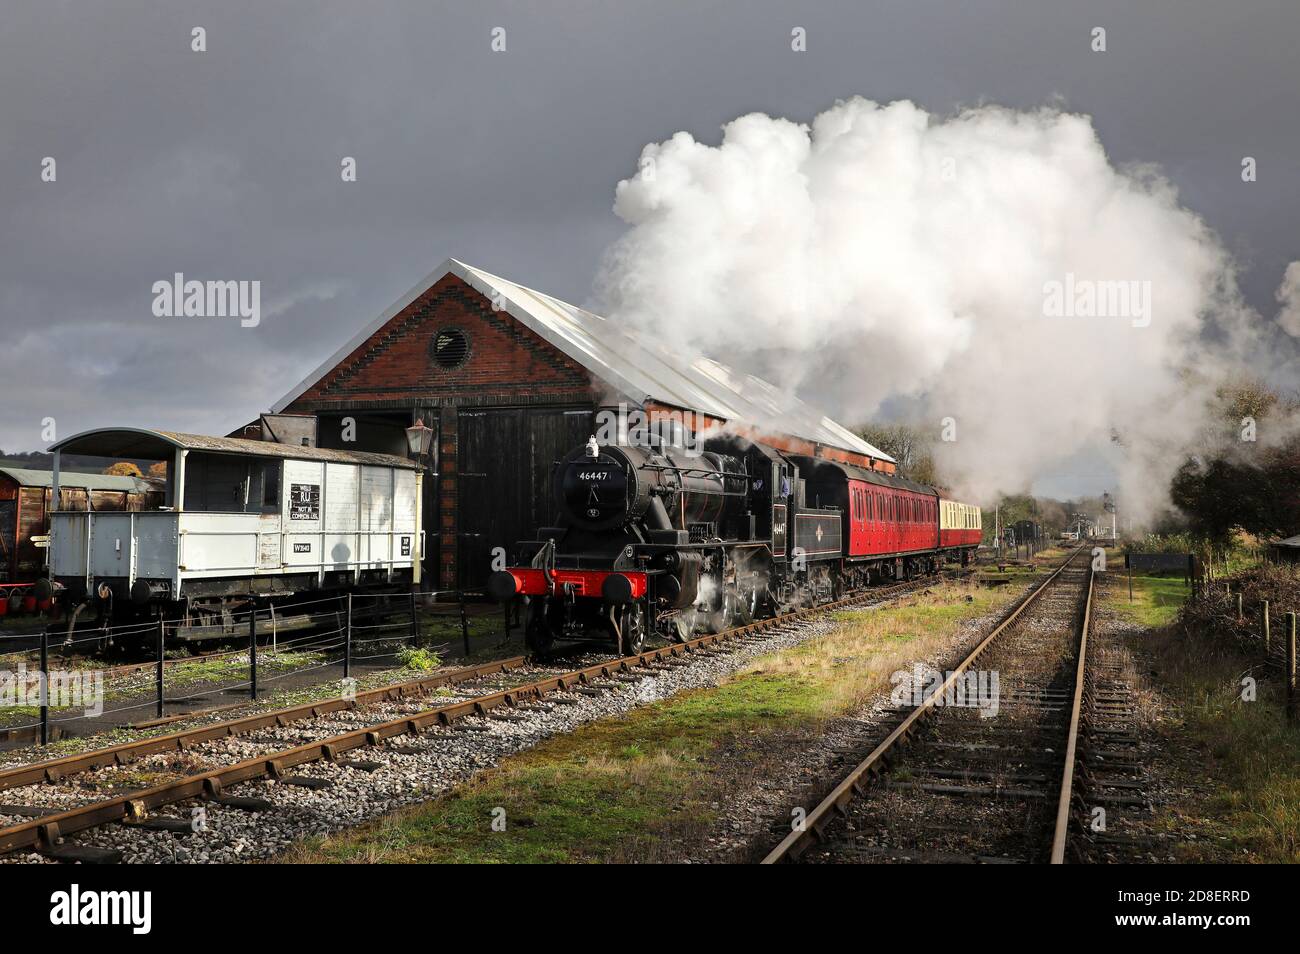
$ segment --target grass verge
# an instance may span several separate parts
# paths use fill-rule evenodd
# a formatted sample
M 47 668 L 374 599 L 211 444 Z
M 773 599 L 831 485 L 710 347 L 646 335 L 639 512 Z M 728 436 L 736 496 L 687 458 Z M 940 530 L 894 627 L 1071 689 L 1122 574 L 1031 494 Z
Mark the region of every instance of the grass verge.
M 296 863 L 637 862 L 677 860 L 705 840 L 738 787 L 761 785 L 773 763 L 818 737 L 827 721 L 854 709 L 889 685 L 890 673 L 946 650 L 966 622 L 1001 608 L 1017 594 L 1005 589 L 937 583 L 933 590 L 894 607 L 838 614 L 839 625 L 826 635 L 785 652 L 759 658 L 718 687 L 694 691 L 588 725 L 509 758 L 451 793 L 346 832 L 304 843 L 277 860 Z
M 1201 629 L 1177 624 L 1178 610 L 1186 590 L 1177 579 L 1134 576 L 1134 604 L 1127 603 L 1127 582 L 1119 579 L 1110 593 L 1111 606 L 1149 629 L 1134 642 L 1148 656 L 1154 685 L 1163 697 L 1167 714 L 1160 724 L 1177 782 L 1175 798 L 1157 809 L 1156 824 L 1171 834 L 1177 860 L 1196 863 L 1217 862 L 1283 863 L 1300 861 L 1300 726 L 1287 725 L 1284 712 L 1284 686 L 1279 672 L 1263 668 L 1263 660 L 1246 654 L 1237 643 Z M 1254 700 L 1246 690 L 1253 680 Z

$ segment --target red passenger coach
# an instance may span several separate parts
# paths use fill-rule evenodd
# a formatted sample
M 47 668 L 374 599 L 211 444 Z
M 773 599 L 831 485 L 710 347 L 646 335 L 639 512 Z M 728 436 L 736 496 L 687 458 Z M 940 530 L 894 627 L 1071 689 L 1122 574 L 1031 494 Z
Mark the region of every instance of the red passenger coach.
M 810 506 L 839 508 L 843 514 L 847 544 L 843 567 L 851 582 L 879 578 L 899 578 L 935 570 L 940 557 L 940 497 L 934 489 L 916 482 L 843 463 L 814 458 L 795 458 L 807 483 L 806 496 Z M 978 530 L 972 542 L 966 538 L 952 545 L 954 550 L 973 549 L 978 543 Z M 979 508 L 969 507 L 977 514 Z
M 890 485 L 871 479 L 848 479 L 849 496 L 850 546 L 847 558 L 851 561 L 861 557 L 886 556 L 933 550 L 936 545 L 936 495 L 931 491 L 917 490 L 920 485 L 898 486 L 911 483 L 897 478 L 883 477 Z

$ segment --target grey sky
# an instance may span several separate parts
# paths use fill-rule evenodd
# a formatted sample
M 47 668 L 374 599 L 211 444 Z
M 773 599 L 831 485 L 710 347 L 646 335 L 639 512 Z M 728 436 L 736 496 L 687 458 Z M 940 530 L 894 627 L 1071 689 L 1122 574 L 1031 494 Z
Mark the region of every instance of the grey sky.
M 716 143 L 720 124 L 755 109 L 804 121 L 842 97 L 909 98 L 935 112 L 987 100 L 1021 108 L 1053 102 L 1090 114 L 1113 161 L 1158 163 L 1239 258 L 1247 298 L 1268 318 L 1285 264 L 1300 255 L 1300 60 L 1300 6 L 1291 0 L 1050 3 L 934 0 L 876 3 L 239 3 L 67 3 L 9 0 L 0 34 L 0 449 L 16 451 L 42 448 L 41 419 L 55 417 L 60 435 L 112 423 L 223 433 L 256 415 L 449 254 L 572 301 L 586 299 L 600 252 L 621 230 L 610 209 L 615 183 L 633 172 L 642 145 L 682 129 Z M 254 330 L 232 321 L 154 318 L 151 285 L 179 271 L 194 279 L 261 279 L 263 322 Z M 1259 182 L 1242 184 L 1239 163 L 1246 154 L 1259 160 Z M 791 27 L 808 29 L 808 53 L 790 52 Z M 359 182 L 340 181 L 342 156 L 357 157 Z M 1090 52 L 1089 30 L 1108 30 L 1108 53 Z M 491 53 L 489 30 L 506 28 L 508 52 Z M 190 51 L 190 30 L 206 27 L 208 51 Z M 39 178 L 44 156 L 57 159 L 57 183 Z

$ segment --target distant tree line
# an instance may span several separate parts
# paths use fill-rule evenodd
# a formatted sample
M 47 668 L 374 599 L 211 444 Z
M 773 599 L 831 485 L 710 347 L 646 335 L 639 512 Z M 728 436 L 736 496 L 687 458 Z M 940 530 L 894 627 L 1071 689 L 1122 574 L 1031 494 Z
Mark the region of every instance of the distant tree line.
M 859 431 L 861 438 L 895 459 L 897 476 L 929 485 L 937 485 L 937 478 L 931 440 L 923 436 L 920 429 L 908 424 L 889 424 L 867 425 Z
M 1171 498 L 1191 531 L 1218 546 L 1226 545 L 1238 530 L 1261 537 L 1287 537 L 1300 533 L 1300 399 L 1295 395 L 1285 395 L 1254 381 L 1225 386 L 1218 391 L 1213 426 L 1205 436 L 1203 452 L 1189 457 L 1178 470 L 1171 484 Z

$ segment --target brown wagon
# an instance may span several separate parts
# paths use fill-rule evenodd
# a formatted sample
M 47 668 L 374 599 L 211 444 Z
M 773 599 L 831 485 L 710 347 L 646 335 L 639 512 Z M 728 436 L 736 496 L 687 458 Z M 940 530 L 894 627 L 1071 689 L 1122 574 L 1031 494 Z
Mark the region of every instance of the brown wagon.
M 51 471 L 0 466 L 0 585 L 30 582 L 42 576 L 46 561 L 46 552 L 33 538 L 47 534 L 53 479 Z M 162 500 L 161 490 L 149 480 L 138 477 L 64 472 L 60 478 L 61 510 L 138 511 L 155 508 Z

